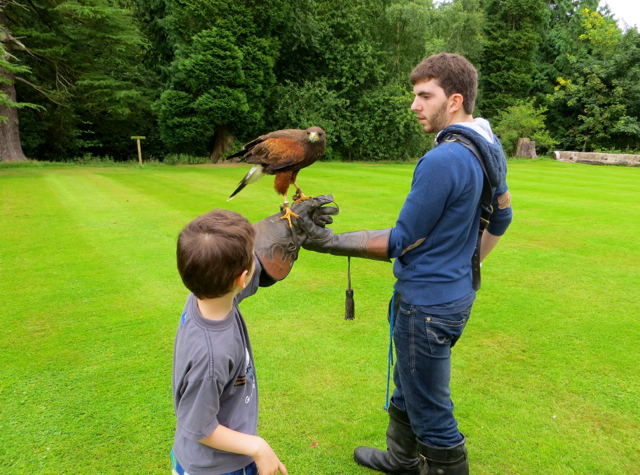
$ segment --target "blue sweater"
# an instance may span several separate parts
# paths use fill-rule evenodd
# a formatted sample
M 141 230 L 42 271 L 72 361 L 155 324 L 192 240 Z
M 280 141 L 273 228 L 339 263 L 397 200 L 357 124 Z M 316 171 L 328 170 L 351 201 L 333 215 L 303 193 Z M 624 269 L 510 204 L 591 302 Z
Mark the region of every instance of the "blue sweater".
M 479 202 L 483 184 L 483 172 L 475 157 L 466 147 L 454 142 L 445 142 L 421 158 L 415 169 L 410 192 L 407 197 L 395 226 L 391 231 L 388 249 L 389 257 L 395 257 L 394 274 L 397 279 L 395 289 L 402 294 L 402 300 L 413 305 L 437 305 L 455 301 L 472 293 L 471 259 L 477 242 L 480 214 Z M 507 191 L 506 184 L 494 193 L 494 212 L 489 230 L 493 235 L 503 235 L 511 220 L 511 208 L 499 210 L 496 202 L 497 196 Z

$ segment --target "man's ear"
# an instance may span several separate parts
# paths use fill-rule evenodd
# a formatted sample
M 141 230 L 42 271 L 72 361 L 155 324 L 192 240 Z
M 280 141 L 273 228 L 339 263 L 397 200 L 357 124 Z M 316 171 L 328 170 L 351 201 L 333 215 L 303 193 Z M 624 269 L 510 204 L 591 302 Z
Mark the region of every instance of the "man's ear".
M 463 105 L 463 100 L 464 100 L 462 95 L 458 93 L 454 93 L 449 97 L 450 103 L 449 112 L 455 114 Z
M 246 288 L 247 285 L 246 280 L 246 276 L 247 276 L 249 272 L 248 270 L 244 270 L 234 281 L 234 285 L 241 287 L 242 289 Z

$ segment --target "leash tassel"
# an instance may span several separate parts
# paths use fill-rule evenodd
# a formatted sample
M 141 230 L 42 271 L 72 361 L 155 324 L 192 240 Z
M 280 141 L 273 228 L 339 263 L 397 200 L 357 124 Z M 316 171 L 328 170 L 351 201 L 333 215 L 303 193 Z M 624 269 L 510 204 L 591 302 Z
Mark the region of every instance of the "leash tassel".
M 355 320 L 355 310 L 354 293 L 351 287 L 350 262 L 350 257 L 348 257 L 348 288 L 346 291 L 345 316 L 345 320 Z

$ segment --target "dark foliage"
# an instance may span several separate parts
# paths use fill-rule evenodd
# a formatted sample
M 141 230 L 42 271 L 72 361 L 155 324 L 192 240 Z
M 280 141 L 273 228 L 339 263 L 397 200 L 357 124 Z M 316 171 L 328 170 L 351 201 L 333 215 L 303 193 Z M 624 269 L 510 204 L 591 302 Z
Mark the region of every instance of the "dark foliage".
M 525 122 L 535 119 L 537 134 L 564 149 L 601 149 L 632 150 L 640 148 L 640 35 L 635 27 L 622 32 L 606 9 L 598 10 L 599 0 L 454 0 L 434 6 L 430 0 L 135 0 L 31 0 L 25 4 L 0 0 L 5 30 L 21 40 L 12 46 L 11 68 L 18 68 L 15 79 L 23 150 L 30 159 L 65 160 L 90 153 L 122 160 L 136 157 L 133 135 L 147 136 L 142 146 L 146 156 L 161 158 L 175 152 L 220 157 L 251 138 L 277 129 L 319 126 L 327 132 L 327 158 L 347 160 L 416 159 L 431 146 L 409 109 L 413 94 L 407 75 L 425 55 L 445 51 L 466 55 L 480 70 L 480 86 L 477 113 L 504 124 L 516 122 L 523 131 Z

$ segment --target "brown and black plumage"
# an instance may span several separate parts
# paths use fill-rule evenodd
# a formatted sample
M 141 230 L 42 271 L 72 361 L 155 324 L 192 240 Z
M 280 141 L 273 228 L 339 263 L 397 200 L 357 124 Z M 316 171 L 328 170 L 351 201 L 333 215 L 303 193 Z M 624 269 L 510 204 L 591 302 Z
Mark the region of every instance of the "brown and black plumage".
M 282 219 L 287 219 L 291 226 L 291 216 L 298 217 L 289 210 L 289 204 L 286 196 L 290 185 L 294 185 L 300 200 L 308 199 L 302 192 L 296 181 L 298 173 L 301 169 L 309 166 L 322 157 L 324 153 L 326 144 L 326 137 L 324 131 L 318 127 L 312 127 L 306 130 L 294 129 L 280 130 L 261 136 L 246 144 L 241 151 L 227 158 L 241 157 L 248 163 L 255 165 L 241 181 L 228 200 L 230 200 L 249 184 L 256 182 L 264 175 L 275 175 L 274 188 L 277 193 L 283 196 L 284 202 L 285 214 Z

